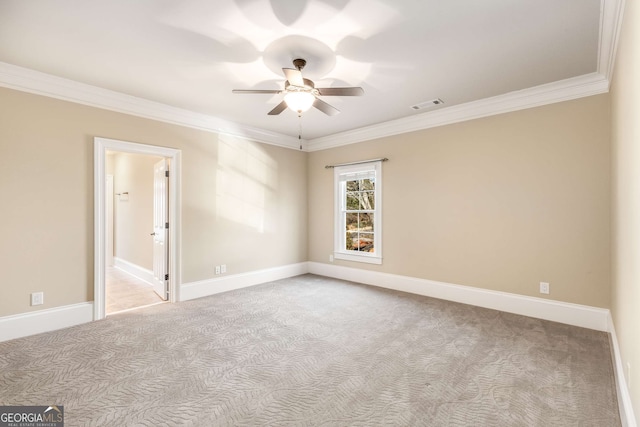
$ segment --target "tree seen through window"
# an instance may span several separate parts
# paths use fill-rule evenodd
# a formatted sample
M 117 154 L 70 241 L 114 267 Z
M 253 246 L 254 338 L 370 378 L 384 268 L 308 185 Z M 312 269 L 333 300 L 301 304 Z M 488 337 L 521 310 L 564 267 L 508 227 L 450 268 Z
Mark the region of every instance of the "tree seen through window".
M 345 215 L 346 237 L 345 241 L 347 250 L 365 252 L 375 252 L 374 241 L 375 182 L 375 178 L 346 180 L 346 210 Z

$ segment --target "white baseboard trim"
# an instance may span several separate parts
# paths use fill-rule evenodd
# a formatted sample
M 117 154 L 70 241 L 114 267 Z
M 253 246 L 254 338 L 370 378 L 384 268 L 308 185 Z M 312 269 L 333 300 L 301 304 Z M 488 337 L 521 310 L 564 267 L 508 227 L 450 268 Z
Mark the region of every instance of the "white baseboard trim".
M 0 342 L 51 331 L 94 321 L 94 311 L 93 302 L 86 302 L 77 304 L 29 312 L 10 316 L 0 317 Z M 308 273 L 308 262 L 301 263 L 216 278 L 202 281 L 182 284 L 180 291 L 180 300 L 184 301 L 223 292 L 286 278 Z M 121 260 L 114 259 L 115 266 L 145 281 L 144 277 L 140 277 L 140 271 L 145 271 L 134 264 Z
M 309 262 L 309 272 L 316 274 L 406 292 L 522 315 L 607 332 L 609 331 L 609 310 L 605 309 L 514 294 L 411 277 L 314 262 Z
M 154 277 L 153 276 L 153 271 L 147 269 L 135 264 L 120 258 L 114 257 L 114 267 L 115 267 L 145 282 L 151 286 L 153 286 Z
M 309 273 L 452 301 L 558 322 L 611 333 L 612 353 L 622 427 L 637 427 L 636 421 L 624 373 L 622 360 L 613 321 L 609 310 L 598 308 L 464 286 L 430 280 L 313 262 L 305 262 L 289 265 L 183 284 L 180 290 L 180 300 L 184 301 Z M 93 302 L 87 302 L 9 316 L 0 317 L 0 342 L 86 323 L 93 321 Z
M 184 301 L 216 294 L 228 291 L 252 286 L 273 281 L 308 273 L 308 262 L 294 264 L 260 270 L 244 273 L 219 277 L 196 282 L 185 283 L 181 285 L 180 292 L 180 301 Z
M 608 315 L 610 339 L 611 337 L 613 365 L 616 381 L 618 402 L 620 413 L 622 427 L 637 427 L 637 424 L 632 404 L 632 402 L 624 372 L 624 368 L 613 320 L 611 315 Z
M 11 316 L 0 317 L 0 342 L 27 336 L 51 331 L 93 321 L 93 302 L 85 302 L 76 304 L 35 311 Z

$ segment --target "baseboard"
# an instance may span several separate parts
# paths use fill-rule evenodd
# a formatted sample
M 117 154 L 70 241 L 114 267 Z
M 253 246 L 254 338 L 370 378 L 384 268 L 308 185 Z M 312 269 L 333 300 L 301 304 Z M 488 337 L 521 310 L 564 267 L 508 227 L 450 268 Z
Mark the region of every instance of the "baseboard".
M 633 409 L 631 398 L 624 371 L 624 367 L 612 317 L 608 315 L 610 337 L 612 346 L 612 358 L 615 375 L 617 389 L 618 403 L 620 412 L 622 427 L 637 427 L 637 424 Z
M 41 310 L 16 315 L 0 317 L 0 342 L 27 336 L 51 331 L 89 322 L 93 321 L 93 302 L 82 303 Z
M 114 267 L 118 268 L 123 271 L 147 283 L 151 286 L 153 286 L 154 277 L 152 271 L 130 262 L 120 258 L 114 257 Z
M 11 316 L 0 317 L 0 342 L 51 331 L 93 321 L 94 310 L 92 302 L 83 303 L 30 312 Z M 308 273 L 308 262 L 301 263 L 227 276 L 196 282 L 182 284 L 180 291 L 180 300 L 184 301 L 223 292 L 286 278 Z M 144 280 L 145 279 L 132 272 L 131 266 L 138 267 L 123 260 L 114 261 L 117 267 Z M 133 270 L 139 272 L 143 269 Z
M 416 294 L 488 308 L 603 331 L 611 333 L 612 353 L 620 413 L 623 427 L 637 427 L 614 326 L 609 310 L 518 295 L 411 277 L 312 262 L 304 262 L 289 265 L 183 284 L 180 290 L 180 300 L 184 301 L 304 274 L 311 273 Z M 93 321 L 93 301 L 9 316 L 0 317 L 0 342 L 86 323 Z
M 320 263 L 314 262 L 309 262 L 309 272 L 315 274 L 421 295 L 528 316 L 596 330 L 608 332 L 608 320 L 609 310 L 600 308 L 555 301 L 503 292 L 489 290 L 424 279 Z
M 218 277 L 201 281 L 182 284 L 180 288 L 180 301 L 184 301 L 228 291 L 252 286 L 299 275 L 308 273 L 308 262 L 294 264 L 232 275 Z

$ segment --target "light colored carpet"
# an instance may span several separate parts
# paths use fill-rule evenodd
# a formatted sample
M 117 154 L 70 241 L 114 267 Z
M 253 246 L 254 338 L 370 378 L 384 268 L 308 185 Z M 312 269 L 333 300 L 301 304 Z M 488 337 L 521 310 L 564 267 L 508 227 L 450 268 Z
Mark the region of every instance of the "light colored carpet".
M 0 343 L 0 405 L 64 405 L 66 426 L 182 425 L 192 426 L 619 426 L 619 421 L 608 335 L 600 332 L 464 305 L 310 275 L 306 275 L 178 304 L 165 304 L 115 315 L 108 319 L 46 334 Z

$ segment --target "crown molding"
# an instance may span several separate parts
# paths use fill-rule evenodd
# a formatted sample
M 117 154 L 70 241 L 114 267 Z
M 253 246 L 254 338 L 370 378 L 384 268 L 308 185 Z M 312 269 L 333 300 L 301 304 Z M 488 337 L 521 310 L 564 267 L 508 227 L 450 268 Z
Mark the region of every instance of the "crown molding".
M 104 109 L 188 127 L 237 137 L 287 148 L 298 150 L 301 141 L 305 151 L 316 151 L 430 128 L 579 98 L 608 92 L 613 71 L 618 40 L 622 24 L 625 0 L 600 0 L 600 28 L 597 64 L 597 72 L 476 101 L 440 109 L 324 137 L 300 141 L 298 138 L 237 123 L 210 116 L 58 77 L 6 63 L 0 61 L 0 86 Z
M 178 125 L 238 137 L 291 149 L 299 150 L 300 142 L 297 138 L 224 120 L 219 118 L 178 108 L 40 72 L 0 61 L 0 86 L 21 91 Z M 525 109 L 608 92 L 609 80 L 601 73 L 593 73 L 518 91 L 458 105 L 319 138 L 302 141 L 306 151 L 317 151 L 389 136 Z
M 248 126 L 204 114 L 198 113 L 110 90 L 43 73 L 0 61 L 0 86 L 12 89 L 90 106 L 191 128 L 229 135 L 282 147 L 299 150 L 300 141 L 295 137 Z
M 612 78 L 619 36 L 622 25 L 625 0 L 601 0 L 600 27 L 597 72 L 603 75 L 610 82 Z
M 550 104 L 608 92 L 609 82 L 603 75 L 596 73 L 580 76 L 484 99 L 437 110 L 337 134 L 314 139 L 308 141 L 308 151 L 317 151 L 360 142 L 466 121 Z

